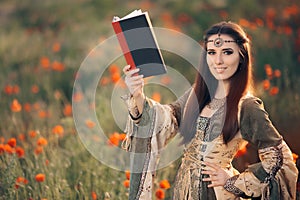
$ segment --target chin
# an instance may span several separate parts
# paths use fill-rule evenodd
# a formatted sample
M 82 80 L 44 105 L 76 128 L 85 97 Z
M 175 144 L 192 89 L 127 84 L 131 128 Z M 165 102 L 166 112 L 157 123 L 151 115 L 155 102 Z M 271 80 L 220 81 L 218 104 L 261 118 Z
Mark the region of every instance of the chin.
M 228 79 L 223 76 L 218 74 L 213 76 L 215 77 L 215 79 L 219 81 L 222 81 Z
M 220 77 L 215 77 L 217 81 L 221 82 L 225 82 L 224 83 L 229 81 L 229 78 L 227 77 L 222 77 L 218 76 Z

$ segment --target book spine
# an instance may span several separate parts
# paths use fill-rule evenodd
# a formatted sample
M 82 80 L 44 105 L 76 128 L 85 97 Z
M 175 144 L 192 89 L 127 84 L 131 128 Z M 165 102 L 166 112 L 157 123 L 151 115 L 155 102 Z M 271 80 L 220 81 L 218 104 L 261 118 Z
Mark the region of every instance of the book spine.
M 125 37 L 122 29 L 119 22 L 113 22 L 112 25 L 114 30 L 116 34 L 120 45 L 124 55 L 126 61 L 128 65 L 132 66 L 131 67 L 130 69 L 132 69 L 136 68 L 136 65 L 134 61 L 130 51 Z

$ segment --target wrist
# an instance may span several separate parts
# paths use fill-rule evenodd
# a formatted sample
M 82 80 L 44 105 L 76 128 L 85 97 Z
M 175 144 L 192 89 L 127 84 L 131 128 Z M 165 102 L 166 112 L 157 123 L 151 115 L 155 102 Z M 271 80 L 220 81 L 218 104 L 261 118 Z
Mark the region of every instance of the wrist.
M 132 96 L 136 102 L 141 102 L 142 101 L 143 102 L 145 98 L 145 97 L 144 93 L 140 93 L 136 94 L 133 94 Z

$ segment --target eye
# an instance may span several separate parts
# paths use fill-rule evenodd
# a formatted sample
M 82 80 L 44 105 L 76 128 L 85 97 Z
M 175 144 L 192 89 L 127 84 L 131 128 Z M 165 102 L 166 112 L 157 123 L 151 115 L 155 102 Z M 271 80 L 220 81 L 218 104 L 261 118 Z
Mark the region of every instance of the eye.
M 230 55 L 234 53 L 233 50 L 225 50 L 222 52 L 226 55 Z
M 215 55 L 217 53 L 214 51 L 207 51 L 207 54 L 210 55 Z

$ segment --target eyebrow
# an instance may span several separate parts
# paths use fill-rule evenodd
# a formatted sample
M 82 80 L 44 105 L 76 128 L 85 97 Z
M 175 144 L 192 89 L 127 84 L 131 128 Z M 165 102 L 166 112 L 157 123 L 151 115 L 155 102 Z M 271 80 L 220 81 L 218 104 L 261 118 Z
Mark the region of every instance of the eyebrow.
M 227 50 L 235 51 L 231 48 L 225 48 L 221 50 L 224 51 L 229 51 Z M 215 51 L 215 49 L 207 49 L 207 51 Z
M 226 49 L 222 49 L 222 51 L 226 51 L 230 50 L 234 51 L 233 50 L 232 48 L 224 48 Z

